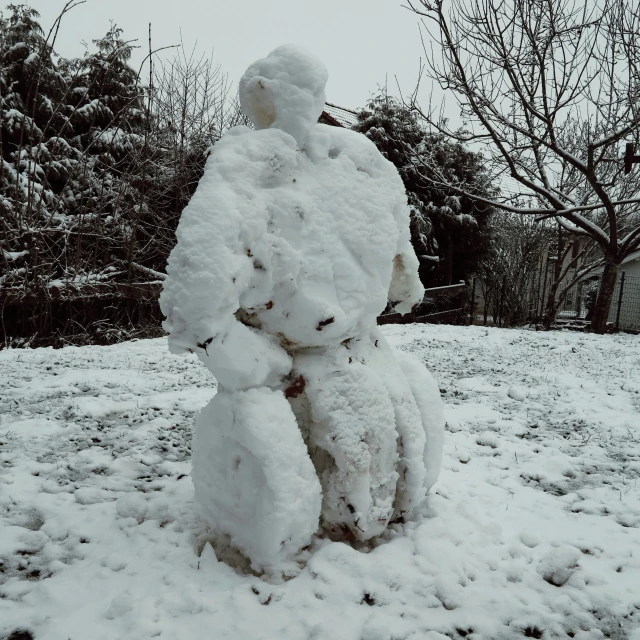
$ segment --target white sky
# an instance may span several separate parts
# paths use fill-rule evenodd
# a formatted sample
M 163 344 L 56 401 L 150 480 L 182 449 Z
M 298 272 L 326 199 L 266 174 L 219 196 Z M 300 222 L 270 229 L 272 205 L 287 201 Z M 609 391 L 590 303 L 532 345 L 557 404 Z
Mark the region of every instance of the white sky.
M 66 15 L 61 27 L 56 50 L 63 56 L 82 55 L 81 41 L 89 42 L 107 32 L 110 18 L 123 28 L 125 39 L 138 39 L 146 54 L 148 25 L 151 21 L 154 48 L 179 42 L 180 32 L 188 50 L 197 40 L 199 50 L 205 52 L 214 49 L 214 58 L 235 84 L 250 63 L 266 55 L 278 45 L 290 42 L 304 45 L 318 56 L 329 68 L 328 101 L 350 108 L 362 107 L 372 92 L 387 81 L 390 93 L 397 94 L 396 75 L 403 92 L 410 92 L 415 85 L 422 49 L 416 16 L 402 7 L 402 0 L 269 0 L 89 0 Z M 64 4 L 64 0 L 28 0 L 28 4 L 40 12 L 42 25 L 46 33 Z M 141 49 L 135 56 L 136 68 L 144 56 Z M 424 101 L 428 101 L 428 86 L 421 91 Z

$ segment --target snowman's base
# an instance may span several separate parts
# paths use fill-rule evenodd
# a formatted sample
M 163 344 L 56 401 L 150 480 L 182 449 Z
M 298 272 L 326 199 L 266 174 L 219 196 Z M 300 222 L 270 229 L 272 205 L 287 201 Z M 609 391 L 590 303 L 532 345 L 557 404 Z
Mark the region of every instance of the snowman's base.
M 220 391 L 201 412 L 197 420 L 193 446 L 193 479 L 196 496 L 214 530 L 229 536 L 233 545 L 249 558 L 255 570 L 280 570 L 302 547 L 307 546 L 318 527 L 321 501 L 320 485 L 289 404 L 282 392 L 263 387 L 241 391 Z
M 365 540 L 381 535 L 391 521 L 414 519 L 440 470 L 444 424 L 441 400 L 436 382 L 418 359 L 390 348 L 382 333 L 376 328 L 366 335 L 320 351 L 294 354 L 294 374 L 305 381 L 303 392 L 290 401 L 322 486 L 323 497 L 321 525 L 332 539 Z
M 294 355 L 294 383 L 285 392 L 264 387 L 240 391 L 221 390 L 198 416 L 193 447 L 193 479 L 197 497 L 215 531 L 229 536 L 232 544 L 248 558 L 256 571 L 286 572 L 320 527 L 328 538 L 348 542 L 365 541 L 383 534 L 389 523 L 414 519 L 440 470 L 444 421 L 437 383 L 420 362 L 409 355 L 393 351 L 376 328 L 371 334 L 334 347 Z

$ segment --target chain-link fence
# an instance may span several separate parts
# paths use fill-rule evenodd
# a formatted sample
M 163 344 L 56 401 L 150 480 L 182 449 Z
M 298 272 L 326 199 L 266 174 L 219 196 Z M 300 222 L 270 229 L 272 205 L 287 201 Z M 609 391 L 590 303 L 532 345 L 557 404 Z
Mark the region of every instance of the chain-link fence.
M 617 280 L 609 313 L 608 321 L 614 328 L 624 331 L 640 331 L 640 276 L 634 275 L 627 275 L 625 271 L 621 271 Z M 589 321 L 598 292 L 600 284 L 600 274 L 577 282 L 568 288 L 561 302 L 557 316 L 559 321 L 572 319 Z M 575 275 L 568 275 L 559 288 L 560 292 L 575 279 Z
M 528 323 L 541 323 L 545 313 L 547 301 L 552 284 L 547 274 L 529 279 L 526 283 L 515 286 L 512 280 L 506 277 L 493 280 L 476 279 L 470 288 L 469 318 L 472 323 L 496 326 L 516 326 Z M 597 274 L 580 279 L 575 271 L 569 271 L 557 287 L 558 310 L 556 316 L 556 324 L 562 325 L 571 324 L 585 327 L 589 324 L 599 289 L 601 276 Z M 618 277 L 609 314 L 608 321 L 613 328 L 624 331 L 640 331 L 640 275 L 628 274 L 623 269 Z
M 618 279 L 614 293 L 614 302 L 611 308 L 608 321 L 613 323 L 622 330 L 629 331 L 640 331 L 640 276 L 634 275 L 627 275 L 623 271 L 621 275 Z

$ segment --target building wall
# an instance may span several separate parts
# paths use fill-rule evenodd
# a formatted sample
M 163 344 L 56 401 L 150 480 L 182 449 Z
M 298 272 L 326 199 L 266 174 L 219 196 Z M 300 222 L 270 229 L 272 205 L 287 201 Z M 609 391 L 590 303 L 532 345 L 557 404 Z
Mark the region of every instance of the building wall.
M 619 326 L 621 330 L 640 331 L 640 256 L 639 258 L 625 263 L 621 266 L 608 319 L 609 323 L 616 323 L 620 298 L 620 289 L 621 275 L 624 270 L 625 276 L 624 287 L 622 293 L 622 301 L 620 308 Z
M 640 258 L 633 260 L 623 264 L 620 269 L 620 271 L 625 271 L 626 276 L 640 277 Z

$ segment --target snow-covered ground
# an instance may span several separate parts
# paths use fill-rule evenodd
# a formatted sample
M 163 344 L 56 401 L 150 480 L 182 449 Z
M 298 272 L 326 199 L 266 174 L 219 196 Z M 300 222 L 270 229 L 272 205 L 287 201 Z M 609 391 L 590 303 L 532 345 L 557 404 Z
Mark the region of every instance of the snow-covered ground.
M 0 639 L 33 637 L 42 640 L 132 639 L 349 640 L 558 638 L 640 638 L 640 338 L 426 325 L 385 327 L 390 343 L 418 355 L 439 379 L 447 420 L 443 471 L 427 503 L 424 520 L 391 530 L 385 539 L 357 550 L 343 544 L 315 541 L 301 574 L 285 583 L 269 583 L 252 574 L 219 540 L 213 542 L 193 497 L 188 449 L 195 414 L 214 393 L 214 379 L 195 358 L 170 355 L 165 340 L 140 341 L 106 347 L 0 351 Z M 216 553 L 236 564 L 236 570 L 216 559 Z

